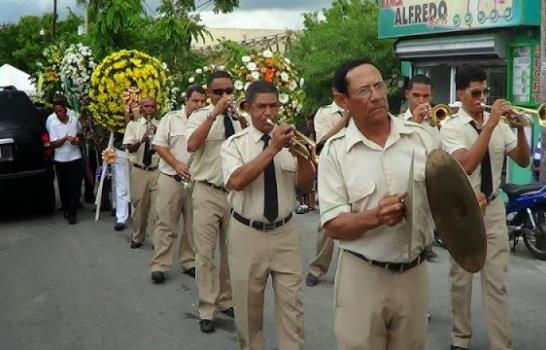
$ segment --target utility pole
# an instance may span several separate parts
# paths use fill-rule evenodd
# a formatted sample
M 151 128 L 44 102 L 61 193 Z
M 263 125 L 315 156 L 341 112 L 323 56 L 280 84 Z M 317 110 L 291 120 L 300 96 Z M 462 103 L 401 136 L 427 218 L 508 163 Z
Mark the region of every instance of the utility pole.
M 56 34 L 56 29 L 57 11 L 57 0 L 53 0 L 53 12 L 52 29 L 52 37 L 54 38 Z
M 546 0 L 541 0 L 540 9 L 541 16 L 539 44 L 540 48 L 540 57 L 541 61 L 540 70 L 540 99 L 539 103 L 546 101 Z M 542 137 L 541 144 L 542 148 L 541 157 L 539 179 L 542 181 L 546 180 L 546 128 L 542 128 Z

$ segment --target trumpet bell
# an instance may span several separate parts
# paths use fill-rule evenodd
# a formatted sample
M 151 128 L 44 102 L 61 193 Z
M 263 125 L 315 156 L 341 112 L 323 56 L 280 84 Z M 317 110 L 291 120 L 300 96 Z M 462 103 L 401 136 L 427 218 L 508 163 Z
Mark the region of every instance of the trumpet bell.
M 544 103 L 542 103 L 537 109 L 537 114 L 539 122 L 542 128 L 546 128 L 546 102 Z
M 436 126 L 441 126 L 445 120 L 447 120 L 452 114 L 452 110 L 450 106 L 446 104 L 437 104 L 432 108 L 431 113 L 430 121 L 431 125 Z

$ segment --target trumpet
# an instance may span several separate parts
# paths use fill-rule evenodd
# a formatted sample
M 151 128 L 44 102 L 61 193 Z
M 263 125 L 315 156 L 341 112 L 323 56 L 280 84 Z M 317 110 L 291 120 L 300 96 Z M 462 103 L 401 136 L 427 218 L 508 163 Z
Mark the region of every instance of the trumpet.
M 322 142 L 317 143 L 299 131 L 294 128 L 294 134 L 295 132 L 293 149 L 296 154 L 308 160 L 310 160 L 317 163 L 324 143 Z M 278 126 L 272 120 L 268 118 L 266 122 L 274 127 Z
M 511 110 L 515 115 L 515 117 L 511 117 L 510 115 L 506 115 L 502 116 L 501 120 L 506 123 L 513 128 L 521 126 L 527 127 L 532 125 L 533 121 L 529 114 L 536 114 L 539 119 L 539 123 L 542 127 L 546 127 L 546 103 L 542 103 L 537 109 L 534 109 L 517 106 L 510 106 Z M 491 110 L 493 106 L 487 105 L 482 103 L 481 105 L 484 110 Z
M 449 105 L 445 104 L 437 104 L 431 109 L 430 114 L 429 122 L 432 126 L 439 127 L 453 114 L 452 109 Z
M 228 108 L 227 112 L 230 117 L 231 118 L 239 121 L 243 129 L 248 127 L 248 122 L 247 118 L 249 115 L 247 111 L 247 106 L 248 102 L 246 100 L 245 96 L 241 96 L 233 103 Z

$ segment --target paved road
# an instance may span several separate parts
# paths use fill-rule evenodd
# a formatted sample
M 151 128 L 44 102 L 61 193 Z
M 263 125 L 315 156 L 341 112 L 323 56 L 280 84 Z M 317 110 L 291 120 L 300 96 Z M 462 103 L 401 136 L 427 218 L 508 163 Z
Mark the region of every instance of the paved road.
M 0 225 L 0 349 L 94 349 L 129 349 L 133 350 L 164 349 L 237 349 L 235 327 L 231 319 L 220 316 L 216 333 L 202 336 L 197 325 L 196 295 L 194 279 L 183 275 L 177 266 L 168 276 L 168 282 L 159 286 L 151 284 L 148 264 L 152 253 L 150 243 L 137 250 L 129 249 L 130 231 L 113 232 L 113 218 L 104 212 L 99 222 L 93 222 L 91 209 L 87 208 L 77 225 L 69 226 L 59 213 L 51 217 L 36 216 L 3 208 Z M 522 244 L 512 256 L 509 275 L 510 312 L 513 328 L 515 349 L 544 349 L 541 338 L 546 328 L 546 263 L 532 259 Z M 306 349 L 335 349 L 332 296 L 334 272 L 332 268 L 324 281 L 314 288 L 304 287 Z M 429 265 L 430 277 L 430 310 L 432 317 L 429 329 L 429 349 L 448 349 L 450 319 L 448 293 L 448 257 L 446 252 L 437 248 L 439 255 L 437 262 Z M 310 259 L 314 250 L 317 214 L 295 215 L 301 229 L 304 267 Z M 489 349 L 483 318 L 479 283 L 475 283 L 473 317 L 474 332 L 472 350 Z M 274 349 L 274 320 L 271 289 L 267 289 L 265 327 L 268 350 Z

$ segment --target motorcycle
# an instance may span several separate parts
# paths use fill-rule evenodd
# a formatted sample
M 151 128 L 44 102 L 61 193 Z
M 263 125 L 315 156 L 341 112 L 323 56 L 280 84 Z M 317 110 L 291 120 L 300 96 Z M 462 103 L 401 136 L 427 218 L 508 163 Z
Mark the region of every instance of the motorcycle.
M 511 243 L 511 252 L 515 251 L 517 245 L 522 240 L 527 248 L 535 258 L 542 260 L 546 260 L 546 182 L 540 182 L 525 185 L 507 184 L 502 186 L 503 191 L 507 194 L 508 198 L 506 205 L 506 220 L 508 231 L 509 240 Z M 445 248 L 439 235 L 435 231 L 434 236 L 436 242 L 440 247 Z
M 506 184 L 502 186 L 503 191 L 507 194 L 508 198 L 506 205 L 506 221 L 508 229 L 509 239 L 512 243 L 511 251 L 514 251 L 521 238 L 528 249 L 535 258 L 542 260 L 546 260 L 546 182 L 538 182 L 524 185 Z

